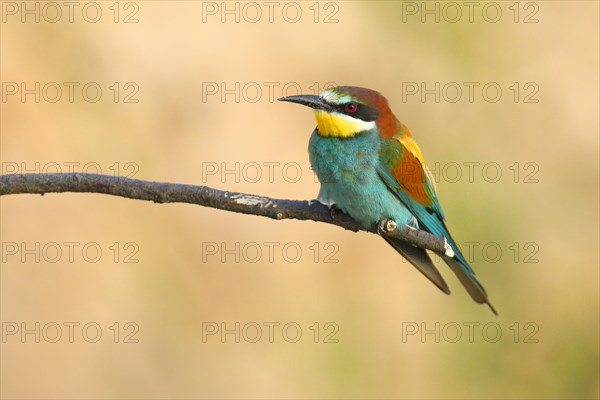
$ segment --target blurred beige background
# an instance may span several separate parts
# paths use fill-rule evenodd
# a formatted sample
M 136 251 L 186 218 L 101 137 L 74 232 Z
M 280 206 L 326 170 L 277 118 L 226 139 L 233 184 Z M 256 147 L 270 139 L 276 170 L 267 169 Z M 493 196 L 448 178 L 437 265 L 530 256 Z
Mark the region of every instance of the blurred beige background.
M 470 259 L 501 317 L 472 302 L 445 265 L 439 265 L 454 293 L 449 297 L 440 292 L 376 236 L 309 222 L 275 221 L 182 204 L 162 205 L 95 194 L 18 195 L 1 197 L 1 396 L 7 398 L 599 398 L 598 122 L 599 12 L 597 1 L 476 2 L 472 13 L 460 2 L 343 2 L 249 3 L 137 1 L 82 3 L 59 8 L 43 2 L 1 2 L 1 172 L 55 172 L 56 167 L 133 176 L 140 179 L 188 183 L 291 199 L 313 199 L 319 189 L 308 163 L 307 142 L 315 121 L 307 108 L 274 102 L 271 97 L 321 90 L 328 83 L 364 86 L 382 91 L 398 117 L 411 128 L 429 164 L 438 172 L 438 193 L 457 241 L 474 249 Z M 97 87 L 103 95 L 94 103 Z

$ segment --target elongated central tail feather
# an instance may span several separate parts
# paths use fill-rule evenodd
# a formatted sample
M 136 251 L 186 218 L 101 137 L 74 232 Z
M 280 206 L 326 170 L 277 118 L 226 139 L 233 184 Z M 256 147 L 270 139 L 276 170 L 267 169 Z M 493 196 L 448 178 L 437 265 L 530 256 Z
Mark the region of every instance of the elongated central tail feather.
M 386 241 L 414 266 L 427 278 L 441 290 L 447 294 L 450 294 L 450 290 L 443 278 L 435 266 L 425 250 L 413 246 L 400 240 L 391 238 L 383 237 Z
M 437 224 L 434 224 L 434 229 L 428 229 L 431 233 L 444 236 L 454 251 L 455 255 L 452 257 L 442 256 L 443 260 L 447 263 L 458 278 L 461 283 L 475 302 L 482 304 L 483 303 L 487 304 L 495 315 L 499 315 L 490 302 L 487 293 L 481 284 L 477 279 L 474 272 L 462 254 L 456 243 L 450 234 L 444 222 L 436 219 Z
M 444 257 L 443 259 L 451 268 L 474 301 L 481 304 L 486 303 L 490 308 L 493 313 L 497 316 L 497 312 L 490 302 L 487 293 L 483 287 L 471 272 L 467 272 L 466 268 L 455 258 Z

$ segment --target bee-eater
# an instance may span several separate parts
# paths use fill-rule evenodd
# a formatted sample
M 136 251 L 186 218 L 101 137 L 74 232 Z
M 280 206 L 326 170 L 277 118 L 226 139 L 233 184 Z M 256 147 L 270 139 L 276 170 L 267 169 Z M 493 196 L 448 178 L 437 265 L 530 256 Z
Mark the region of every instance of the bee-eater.
M 446 226 L 444 214 L 436 194 L 434 183 L 420 151 L 409 129 L 394 116 L 385 97 L 373 90 L 358 87 L 340 86 L 323 91 L 320 95 L 295 95 L 278 99 L 312 107 L 318 124 L 309 141 L 309 151 L 310 163 L 320 182 L 319 201 L 329 205 L 335 205 L 369 230 L 384 218 L 391 218 L 398 224 L 405 224 L 446 238 L 454 253 L 454 257 L 442 256 L 476 303 L 487 303 L 493 312 L 497 314 L 490 302 L 485 290 L 475 277 L 474 273 L 451 236 Z M 450 290 L 425 250 L 413 246 L 403 241 L 385 237 L 386 241 L 410 262 L 443 292 L 449 294 Z

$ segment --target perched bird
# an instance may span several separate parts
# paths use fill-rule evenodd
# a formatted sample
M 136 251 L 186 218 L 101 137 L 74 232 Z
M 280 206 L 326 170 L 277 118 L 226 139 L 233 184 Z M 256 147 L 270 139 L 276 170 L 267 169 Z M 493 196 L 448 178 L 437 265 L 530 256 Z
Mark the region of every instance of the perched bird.
M 405 224 L 446 238 L 454 253 L 453 257 L 443 256 L 443 260 L 448 264 L 473 299 L 478 303 L 486 303 L 497 316 L 486 292 L 452 238 L 444 222 L 445 217 L 435 191 L 434 182 L 426 166 L 422 155 L 408 128 L 397 119 L 390 109 L 387 101 L 379 92 L 361 87 L 342 86 L 324 90 L 320 95 L 295 95 L 278 99 L 311 107 L 314 111 L 317 125 L 309 141 L 310 163 L 321 184 L 318 200 L 329 205 L 334 205 L 368 229 L 373 228 L 382 219 L 391 218 L 398 224 Z M 399 240 L 385 237 L 389 244 L 407 259 L 432 282 L 445 293 L 450 294 L 448 286 L 428 255 L 426 251 Z

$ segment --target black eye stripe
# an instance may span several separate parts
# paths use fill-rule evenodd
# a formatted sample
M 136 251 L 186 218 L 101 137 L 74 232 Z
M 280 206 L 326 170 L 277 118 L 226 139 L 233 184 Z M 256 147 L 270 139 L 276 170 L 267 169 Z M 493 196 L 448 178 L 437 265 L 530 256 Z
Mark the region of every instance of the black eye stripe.
M 346 103 L 332 106 L 336 112 L 352 116 L 354 118 L 360 119 L 367 122 L 374 121 L 379 117 L 379 113 L 377 109 L 360 103 L 354 102 L 357 106 L 356 110 L 350 113 L 345 110 Z
M 354 118 L 360 119 L 367 122 L 375 121 L 379 116 L 379 111 L 375 108 L 361 103 L 355 102 L 351 102 L 357 105 L 356 110 L 350 113 L 345 110 L 345 106 L 349 103 L 336 104 L 323 100 L 324 103 L 333 111 L 343 114 L 352 116 Z

